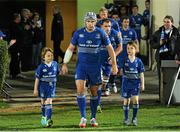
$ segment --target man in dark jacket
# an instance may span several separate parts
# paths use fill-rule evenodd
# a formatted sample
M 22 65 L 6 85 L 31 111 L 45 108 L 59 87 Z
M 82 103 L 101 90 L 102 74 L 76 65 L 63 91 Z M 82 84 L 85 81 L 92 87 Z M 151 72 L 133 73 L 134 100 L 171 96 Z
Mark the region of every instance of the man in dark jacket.
M 173 20 L 172 16 L 165 16 L 163 22 L 164 20 L 164 25 L 159 28 L 159 30 L 158 30 L 152 35 L 150 39 L 150 43 L 153 49 L 157 49 L 156 50 L 155 58 L 157 63 L 157 68 L 159 80 L 159 86 L 160 84 L 160 74 L 161 60 L 175 60 L 175 55 L 176 55 L 178 51 L 175 50 L 176 42 L 179 35 L 178 29 L 177 28 L 173 26 Z
M 51 38 L 51 40 L 53 40 L 54 56 L 54 60 L 58 62 L 58 56 L 60 56 L 63 60 L 64 56 L 64 52 L 60 49 L 62 48 L 60 48 L 61 42 L 64 38 L 63 20 L 63 19 L 60 13 L 60 8 L 57 6 L 55 6 L 53 11 L 54 13 L 54 17 L 52 23 Z

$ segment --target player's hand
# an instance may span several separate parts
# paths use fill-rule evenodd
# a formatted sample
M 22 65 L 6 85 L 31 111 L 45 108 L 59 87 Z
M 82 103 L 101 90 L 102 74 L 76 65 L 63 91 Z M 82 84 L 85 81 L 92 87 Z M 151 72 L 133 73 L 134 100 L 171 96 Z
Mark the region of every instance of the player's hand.
M 144 92 L 145 90 L 144 85 L 142 86 L 141 84 L 141 92 Z
M 14 45 L 16 43 L 16 39 L 12 39 L 9 43 L 10 46 Z
M 61 70 L 62 75 L 64 75 L 68 73 L 68 69 L 67 64 L 63 64 Z
M 38 96 L 38 90 L 34 90 L 33 94 L 34 96 Z
M 117 74 L 118 70 L 117 65 L 112 65 L 112 74 L 115 75 Z

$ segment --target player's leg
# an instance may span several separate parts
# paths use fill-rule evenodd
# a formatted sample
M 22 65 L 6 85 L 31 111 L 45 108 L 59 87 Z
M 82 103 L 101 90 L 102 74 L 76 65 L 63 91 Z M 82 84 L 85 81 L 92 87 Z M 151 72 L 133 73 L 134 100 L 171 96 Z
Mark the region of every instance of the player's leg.
M 134 126 L 137 126 L 137 115 L 139 107 L 139 96 L 132 96 L 133 106 L 133 113 L 132 122 Z
M 96 121 L 96 115 L 98 103 L 98 99 L 97 90 L 99 86 L 97 85 L 93 86 L 92 85 L 90 89 L 91 91 L 90 104 L 91 114 L 91 118 L 90 122 L 91 126 L 95 127 L 99 125 L 98 124 Z
M 86 93 L 85 88 L 85 80 L 76 80 L 77 94 L 77 101 L 81 115 L 81 119 L 79 125 L 81 127 L 86 127 L 86 100 L 85 91 Z
M 124 119 L 124 123 L 125 125 L 129 125 L 130 124 L 129 119 L 129 110 L 130 98 L 124 98 L 123 103 Z

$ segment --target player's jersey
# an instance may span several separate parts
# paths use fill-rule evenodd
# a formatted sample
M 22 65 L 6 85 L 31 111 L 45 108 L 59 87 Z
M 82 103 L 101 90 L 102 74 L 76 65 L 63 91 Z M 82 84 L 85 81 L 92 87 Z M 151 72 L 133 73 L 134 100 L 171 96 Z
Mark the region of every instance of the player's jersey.
M 144 20 L 142 15 L 140 14 L 136 15 L 137 16 L 131 15 L 130 17 L 130 21 L 131 25 L 130 26 L 136 31 L 138 39 L 139 41 L 141 38 L 141 27 L 143 23 L 144 25 Z
M 137 41 L 138 39 L 137 40 L 137 35 L 135 31 L 134 30 L 134 29 L 129 28 L 126 30 L 125 30 L 122 28 L 120 29 L 122 37 L 123 50 L 118 57 L 118 62 L 121 63 L 122 63 L 122 60 L 127 57 L 128 53 L 127 55 L 127 43 L 130 41 Z M 117 64 L 121 67 L 120 65 L 122 64 Z
M 110 44 L 110 41 L 105 32 L 101 29 L 97 27 L 95 27 L 94 31 L 90 32 L 89 32 L 84 28 L 82 28 L 76 31 L 73 36 L 71 40 L 71 42 L 74 46 L 78 46 L 78 63 L 89 64 L 95 64 L 99 65 L 100 63 L 100 48 L 103 44 L 104 45 L 106 46 Z
M 112 29 L 116 30 L 118 33 L 120 30 L 118 22 L 111 18 L 107 18 L 111 21 L 112 27 Z M 100 21 L 97 21 L 96 25 L 97 27 L 101 27 L 103 20 L 98 20 Z
M 150 11 L 146 9 L 145 11 L 144 9 L 143 15 L 144 21 L 144 25 L 147 26 L 149 25 L 150 17 Z
M 109 37 L 111 43 L 114 50 L 118 47 L 118 44 L 122 44 L 122 38 L 119 36 L 117 31 L 113 29 L 111 29 L 110 33 L 108 37 Z M 109 57 L 109 55 L 107 49 L 105 45 L 102 45 L 101 48 L 100 52 L 101 54 L 101 63 L 104 63 L 106 60 L 106 63 Z
M 56 61 L 52 61 L 52 63 L 50 67 L 44 63 L 41 63 L 36 70 L 35 76 L 40 80 L 39 85 L 39 87 L 45 87 L 52 88 L 56 87 L 56 83 L 57 79 L 56 78 L 59 73 L 59 66 L 57 62 Z
M 134 61 L 132 62 L 128 59 L 130 58 L 126 58 L 124 61 L 122 69 L 123 69 L 123 77 L 128 79 L 139 80 L 140 80 L 140 73 L 144 72 L 145 70 L 144 66 L 141 60 L 142 59 L 140 59 L 136 57 Z

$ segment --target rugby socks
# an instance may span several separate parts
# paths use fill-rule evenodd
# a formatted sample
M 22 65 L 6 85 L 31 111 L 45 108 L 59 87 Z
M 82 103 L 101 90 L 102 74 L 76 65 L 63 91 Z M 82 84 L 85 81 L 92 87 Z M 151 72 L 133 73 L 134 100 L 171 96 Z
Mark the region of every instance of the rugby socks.
M 123 105 L 124 114 L 125 120 L 128 120 L 129 109 L 129 105 Z
M 101 105 L 101 96 L 102 92 L 101 87 L 100 85 L 97 91 L 98 99 L 98 106 Z
M 80 95 L 78 96 L 77 97 L 77 102 L 80 110 L 81 116 L 82 117 L 86 118 L 86 99 L 85 95 Z
M 133 118 L 131 119 L 135 119 L 137 117 L 137 113 L 139 108 L 139 104 L 133 104 Z
M 46 107 L 46 110 L 47 120 L 51 119 L 52 113 L 52 104 L 48 104 L 44 107 Z
M 91 96 L 90 99 L 90 103 L 91 115 L 91 119 L 94 118 L 96 118 L 96 115 L 98 103 L 98 96 Z
M 41 108 L 42 116 L 46 117 L 44 116 L 46 116 L 46 112 L 45 105 L 41 104 Z

